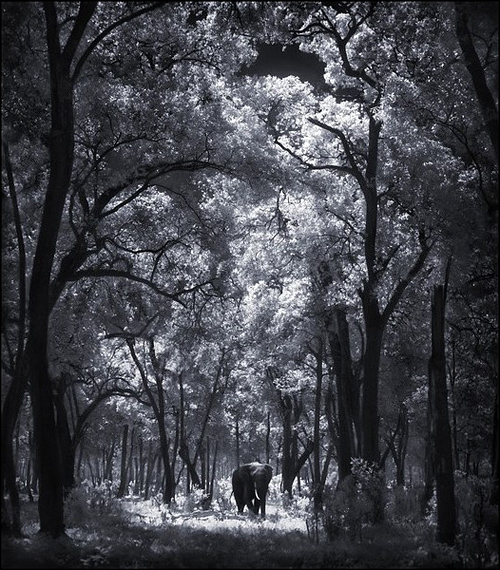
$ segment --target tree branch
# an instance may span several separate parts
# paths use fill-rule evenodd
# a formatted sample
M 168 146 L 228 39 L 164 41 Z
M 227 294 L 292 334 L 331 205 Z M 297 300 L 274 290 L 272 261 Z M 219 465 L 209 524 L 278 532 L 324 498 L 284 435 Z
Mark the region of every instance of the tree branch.
M 75 82 L 82 70 L 83 66 L 90 55 L 100 42 L 116 28 L 146 13 L 155 10 L 167 2 L 156 2 L 151 5 L 145 7 L 120 19 L 109 26 L 98 35 L 89 45 L 76 64 L 72 77 L 73 82 Z M 82 4 L 86 4 L 86 2 L 82 2 Z
M 111 277 L 128 279 L 128 280 L 140 283 L 147 286 L 158 294 L 177 302 L 186 308 L 186 304 L 179 297 L 186 294 L 195 292 L 212 283 L 212 281 L 210 280 L 200 283 L 192 287 L 180 290 L 173 293 L 165 290 L 147 279 L 122 270 L 106 269 L 88 269 L 75 272 L 72 277 L 69 278 L 68 281 L 76 281 L 81 279 L 90 277 L 94 278 Z
M 434 243 L 428 244 L 425 239 L 423 232 L 418 233 L 421 246 L 421 250 L 412 267 L 408 271 L 405 277 L 399 281 L 394 290 L 381 316 L 382 320 L 386 323 L 400 300 L 407 287 L 412 280 L 418 273 L 422 267 Z
M 359 168 L 352 152 L 350 143 L 345 135 L 341 130 L 326 124 L 314 118 L 309 117 L 307 121 L 335 135 L 341 142 L 349 167 L 341 167 L 346 171 L 352 174 L 358 182 L 363 192 L 365 192 L 366 184 L 364 176 Z
M 84 33 L 89 21 L 93 14 L 97 6 L 98 2 L 80 1 L 79 11 L 73 28 L 62 53 L 62 56 L 66 61 L 69 67 L 69 65 L 73 58 Z

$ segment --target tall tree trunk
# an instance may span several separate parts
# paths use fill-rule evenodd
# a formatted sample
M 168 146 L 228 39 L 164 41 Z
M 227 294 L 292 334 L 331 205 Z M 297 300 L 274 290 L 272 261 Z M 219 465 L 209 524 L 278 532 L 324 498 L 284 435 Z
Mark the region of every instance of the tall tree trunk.
M 340 345 L 341 363 L 340 361 L 341 381 L 343 390 L 345 403 L 345 412 L 350 445 L 350 450 L 352 455 L 357 456 L 361 437 L 360 430 L 360 393 L 358 381 L 354 377 L 350 343 L 349 324 L 348 326 L 346 311 L 337 306 L 336 311 L 336 317 L 339 343 Z
M 298 435 L 294 427 L 299 421 L 302 414 L 302 404 L 300 396 L 292 395 L 282 390 L 275 384 L 277 373 L 273 367 L 268 367 L 266 373 L 267 379 L 270 385 L 275 391 L 279 405 L 279 409 L 282 421 L 283 432 L 282 449 L 282 463 L 281 467 L 283 492 L 292 498 L 293 492 L 293 483 L 306 461 L 313 451 L 313 440 L 307 442 L 300 456 L 298 446 Z
M 142 437 L 139 437 L 138 444 L 139 456 L 135 461 L 136 480 L 134 490 L 134 494 L 139 497 L 142 493 L 144 481 L 144 468 L 143 445 L 143 441 Z
M 499 398 L 498 385 L 497 381 L 496 387 L 494 413 L 492 447 L 491 457 L 492 473 L 492 480 L 489 498 L 489 504 L 498 506 L 498 497 L 499 475 L 499 436 L 498 413 Z
M 315 399 L 314 427 L 313 440 L 313 486 L 314 508 L 317 512 L 322 510 L 323 502 L 323 490 L 321 484 L 321 440 L 320 429 L 321 411 L 322 391 L 323 369 L 323 342 L 320 338 L 317 350 L 312 352 L 316 360 L 315 372 L 316 374 Z
M 120 481 L 119 488 L 117 493 L 117 497 L 121 498 L 124 496 L 127 484 L 127 449 L 128 433 L 129 427 L 126 423 L 123 428 L 122 443 L 121 465 L 120 476 Z
M 134 476 L 133 467 L 133 459 L 135 443 L 135 437 L 137 430 L 133 425 L 130 438 L 130 449 L 128 461 L 127 478 L 127 489 L 129 484 L 133 480 Z
M 146 472 L 144 488 L 144 500 L 148 499 L 150 495 L 151 483 L 154 471 L 155 463 L 158 455 L 154 454 L 153 455 L 152 442 L 150 439 L 148 449 L 148 455 Z
M 265 449 L 265 460 L 268 465 L 270 461 L 270 450 L 271 428 L 270 415 L 270 411 L 269 409 L 267 413 L 266 428 Z
M 184 425 L 185 414 L 184 397 L 184 392 L 182 376 L 182 372 L 178 375 L 180 402 L 179 418 L 180 420 L 180 444 L 178 454 L 185 463 L 188 473 L 187 487 L 186 491 L 189 493 L 192 485 L 196 487 L 201 487 L 201 482 L 195 468 L 194 461 L 191 460 L 187 443 Z
M 292 441 L 293 437 L 292 432 L 292 402 L 291 398 L 287 393 L 281 397 L 281 404 L 283 432 L 283 448 L 282 471 L 283 492 L 288 493 L 289 498 L 292 498 L 292 490 L 294 475 L 292 449 Z
M 19 325 L 17 346 L 12 381 L 7 391 L 2 408 L 1 427 L 1 449 L 3 460 L 3 466 L 0 485 L 2 528 L 10 531 L 16 536 L 21 536 L 21 509 L 18 489 L 16 483 L 16 476 L 12 443 L 14 431 L 26 388 L 28 376 L 25 366 L 25 360 L 24 356 L 25 346 L 26 314 L 26 254 L 20 214 L 8 146 L 4 140 L 3 144 L 4 160 L 7 175 L 9 192 L 11 197 L 19 254 L 18 280 L 19 294 Z M 12 518 L 9 517 L 5 501 L 4 484 L 9 494 Z
M 450 379 L 450 386 L 452 409 L 452 433 L 453 451 L 455 470 L 460 469 L 460 461 L 458 439 L 457 419 L 455 387 L 457 375 L 456 370 L 455 339 L 452 339 L 451 344 L 451 361 L 449 377 Z
M 387 442 L 388 448 L 393 458 L 396 469 L 396 484 L 399 486 L 405 486 L 405 463 L 409 430 L 409 425 L 407 415 L 407 409 L 405 405 L 401 403 L 399 412 L 397 425 L 393 435 Z M 384 462 L 381 459 L 381 464 Z
M 216 463 L 218 448 L 218 440 L 216 440 L 213 456 L 211 474 L 210 483 L 208 491 L 210 501 L 212 501 L 214 493 L 214 485 L 216 470 Z
M 378 439 L 379 427 L 378 404 L 378 391 L 380 358 L 384 328 L 380 316 L 377 300 L 370 290 L 366 290 L 363 296 L 363 305 L 366 335 L 366 346 L 363 364 L 364 373 L 363 378 L 362 419 L 362 432 L 361 449 L 363 459 L 374 464 L 378 464 L 380 460 L 379 443 Z
M 75 455 L 75 451 L 69 429 L 68 420 L 63 398 L 63 389 L 60 385 L 54 396 L 54 402 L 56 409 L 56 416 L 57 420 L 56 425 L 61 453 L 61 457 L 63 474 L 64 497 L 68 495 L 75 485 L 74 471 Z
M 238 416 L 236 416 L 235 423 L 235 438 L 236 460 L 236 466 L 239 467 L 240 465 L 240 441 L 239 424 L 239 420 Z
M 207 436 L 206 440 L 206 444 L 205 465 L 206 465 L 205 470 L 205 477 L 204 488 L 207 492 L 207 494 L 209 490 L 210 474 L 210 440 L 208 436 Z
M 74 157 L 74 111 L 73 94 L 74 84 L 88 57 L 102 39 L 119 25 L 157 7 L 159 2 L 130 14 L 109 26 L 99 37 L 97 41 L 92 42 L 75 63 L 75 59 L 89 22 L 97 7 L 98 2 L 79 2 L 77 16 L 65 23 L 64 32 L 60 32 L 63 24 L 58 21 L 57 2 L 43 2 L 46 27 L 47 49 L 50 76 L 51 124 L 49 136 L 49 177 L 32 267 L 28 306 L 29 327 L 26 345 L 26 360 L 31 388 L 35 445 L 37 449 L 37 471 L 39 479 L 39 500 L 40 532 L 56 537 L 64 533 L 63 499 L 64 479 L 55 419 L 55 411 L 48 365 L 48 355 L 49 317 L 58 295 L 62 290 L 63 284 L 57 283 L 56 291 L 51 291 L 51 279 L 58 237 L 65 205 L 71 181 Z
M 445 342 L 445 306 L 446 290 L 443 285 L 436 285 L 433 290 L 432 307 L 432 351 L 429 363 L 429 406 L 434 450 L 437 508 L 437 541 L 453 546 L 455 540 L 457 529 L 453 471 L 452 446 L 449 419 L 446 377 Z
M 337 394 L 337 422 L 330 417 L 334 412 L 333 390 L 331 386 L 327 395 L 327 400 L 329 420 L 332 422 L 330 430 L 333 436 L 333 426 L 336 425 L 336 440 L 338 475 L 338 481 L 339 483 L 351 474 L 351 465 L 352 453 L 351 440 L 349 426 L 350 421 L 348 404 L 346 394 L 346 378 L 342 376 L 345 373 L 347 364 L 343 360 L 343 352 L 338 333 L 334 329 L 332 323 L 328 327 L 329 346 L 334 366 L 335 383 Z
M 28 306 L 29 326 L 27 345 L 28 349 L 29 377 L 31 382 L 35 440 L 38 453 L 40 531 L 57 537 L 64 533 L 63 498 L 63 479 L 60 448 L 56 428 L 52 384 L 48 368 L 48 335 L 50 308 L 50 280 L 65 201 L 69 190 L 73 165 L 74 149 L 73 85 L 71 75 L 71 63 L 90 19 L 96 7 L 97 2 L 81 2 L 74 25 L 63 50 L 61 48 L 55 2 L 45 2 L 44 7 L 46 24 L 51 96 L 51 128 L 49 138 L 50 172 L 32 269 Z
M 455 16 L 456 34 L 465 60 L 465 64 L 470 74 L 476 95 L 486 128 L 489 135 L 497 162 L 498 162 L 499 146 L 499 129 L 498 112 L 494 97 L 489 89 L 484 68 L 483 67 L 474 45 L 473 38 L 468 25 L 467 2 L 455 2 Z

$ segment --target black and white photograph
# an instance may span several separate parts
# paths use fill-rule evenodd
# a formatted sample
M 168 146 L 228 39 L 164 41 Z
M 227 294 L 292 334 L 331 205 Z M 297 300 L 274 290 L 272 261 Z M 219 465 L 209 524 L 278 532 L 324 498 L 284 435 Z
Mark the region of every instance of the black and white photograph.
M 2 115 L 1 569 L 498 569 L 499 382 L 498 377 L 498 1 L 145 1 L 2 1 L 1 105 Z

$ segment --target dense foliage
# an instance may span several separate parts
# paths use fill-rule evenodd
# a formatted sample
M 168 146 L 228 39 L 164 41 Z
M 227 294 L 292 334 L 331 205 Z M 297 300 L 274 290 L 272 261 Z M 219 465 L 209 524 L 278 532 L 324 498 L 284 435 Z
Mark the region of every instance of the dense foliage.
M 497 334 L 498 240 L 498 3 L 389 2 L 3 2 L 2 7 L 3 156 L 2 231 L 2 528 L 17 537 L 29 531 L 23 517 L 24 501 L 37 502 L 40 534 L 57 538 L 79 525 L 75 512 L 116 508 L 125 497 L 160 502 L 165 510 L 187 506 L 224 513 L 231 509 L 229 478 L 236 466 L 256 459 L 274 466 L 274 504 L 283 510 L 303 508 L 309 542 L 316 545 L 343 539 L 358 543 L 384 524 L 431 530 L 464 567 L 495 564 L 494 511 L 498 504 L 498 338 Z M 304 547 L 318 567 L 330 567 L 327 553 L 322 562 Z M 412 546 L 404 563 L 419 559 Z

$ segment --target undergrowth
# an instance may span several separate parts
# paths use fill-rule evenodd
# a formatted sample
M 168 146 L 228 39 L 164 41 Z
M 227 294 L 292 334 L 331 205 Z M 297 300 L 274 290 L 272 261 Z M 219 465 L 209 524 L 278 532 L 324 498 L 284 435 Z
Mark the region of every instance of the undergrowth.
M 181 501 L 168 508 L 153 498 L 147 501 L 131 497 L 118 500 L 106 488 L 76 489 L 66 503 L 67 536 L 55 540 L 38 535 L 37 503 L 23 502 L 22 514 L 24 538 L 2 537 L 2 568 L 312 568 L 492 568 L 498 565 L 498 545 L 484 523 L 485 513 L 478 509 L 481 487 L 467 485 L 467 491 L 458 484 L 460 531 L 455 547 L 446 547 L 435 542 L 435 512 L 431 510 L 426 520 L 417 516 L 418 497 L 414 489 L 397 488 L 379 493 L 374 487 L 378 482 L 351 482 L 337 493 L 331 490 L 325 494 L 324 512 L 316 515 L 310 510 L 310 501 L 302 496 L 284 506 L 283 497 L 273 496 L 265 520 L 245 512 L 240 516 L 228 501 L 215 502 L 211 510 L 202 509 L 194 499 Z M 374 509 L 380 509 L 382 498 L 384 507 L 384 521 L 373 522 Z M 370 475 L 363 471 L 362 479 Z

